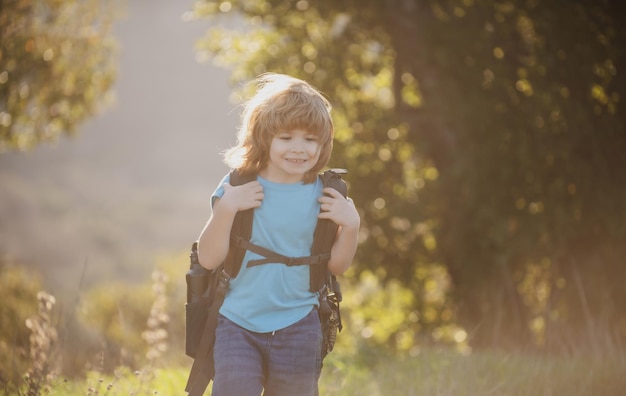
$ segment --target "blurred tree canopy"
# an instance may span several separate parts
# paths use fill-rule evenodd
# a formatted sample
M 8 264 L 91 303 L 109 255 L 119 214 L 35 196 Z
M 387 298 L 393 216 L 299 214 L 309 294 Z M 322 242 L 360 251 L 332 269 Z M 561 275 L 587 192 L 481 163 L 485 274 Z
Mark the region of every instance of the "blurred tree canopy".
M 467 328 L 474 346 L 534 345 L 565 349 L 582 340 L 592 342 L 598 334 L 610 334 L 612 339 L 626 339 L 626 166 L 623 99 L 626 95 L 625 31 L 622 25 L 626 12 L 622 1 L 538 0 L 467 0 L 225 1 L 197 1 L 193 15 L 198 18 L 216 18 L 216 24 L 198 44 L 198 53 L 232 69 L 232 79 L 240 83 L 266 71 L 287 73 L 303 78 L 322 90 L 335 105 L 336 143 L 332 166 L 348 168 L 351 193 L 362 213 L 363 242 L 359 248 L 356 272 L 371 271 L 381 279 L 399 279 L 416 292 L 416 330 L 429 331 L 454 319 Z M 445 292 L 448 303 L 433 310 L 428 296 L 439 290 Z
M 0 125 L 0 152 L 10 149 L 25 150 L 43 141 L 52 141 L 63 134 L 73 134 L 80 123 L 96 112 L 99 103 L 112 85 L 115 75 L 115 42 L 111 30 L 116 2 L 65 0 L 26 1 L 22 0 L 3 0 L 0 9 Z

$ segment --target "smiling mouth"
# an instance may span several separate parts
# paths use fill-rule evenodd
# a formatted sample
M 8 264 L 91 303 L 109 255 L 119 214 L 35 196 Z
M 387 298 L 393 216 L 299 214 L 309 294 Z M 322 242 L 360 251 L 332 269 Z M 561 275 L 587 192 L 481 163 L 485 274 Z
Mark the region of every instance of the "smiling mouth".
M 304 163 L 307 161 L 304 159 L 287 159 L 288 162 L 295 163 Z

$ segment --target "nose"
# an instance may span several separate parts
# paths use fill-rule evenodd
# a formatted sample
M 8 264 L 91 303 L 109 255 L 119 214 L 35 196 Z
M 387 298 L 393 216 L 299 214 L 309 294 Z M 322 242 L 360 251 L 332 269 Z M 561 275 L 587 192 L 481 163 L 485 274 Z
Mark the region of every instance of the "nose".
M 295 153 L 301 153 L 305 151 L 305 143 L 303 139 L 295 139 L 293 140 L 293 144 L 291 150 L 291 151 Z

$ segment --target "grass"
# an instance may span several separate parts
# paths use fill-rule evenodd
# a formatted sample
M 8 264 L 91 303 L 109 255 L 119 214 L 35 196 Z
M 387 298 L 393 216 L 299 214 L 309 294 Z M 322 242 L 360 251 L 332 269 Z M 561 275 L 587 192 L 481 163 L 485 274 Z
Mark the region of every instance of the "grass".
M 371 369 L 356 370 L 348 366 L 334 365 L 325 373 L 322 387 L 324 395 L 401 395 L 410 396 L 414 395 L 495 396 L 588 396 L 594 395 L 617 396 L 626 394 L 626 364 L 623 357 L 615 356 L 608 359 L 590 361 L 581 357 L 569 359 L 506 354 L 495 352 L 480 352 L 466 356 L 444 350 L 427 350 L 415 357 L 402 359 L 383 358 Z
M 73 381 L 59 381 L 52 385 L 49 396 L 87 396 L 104 395 L 111 396 L 126 395 L 130 396 L 165 395 L 184 395 L 184 388 L 187 380 L 188 368 L 179 368 L 148 370 L 137 372 L 124 367 L 119 367 L 113 375 L 103 375 L 97 372 L 90 372 L 85 380 Z
M 330 354 L 326 361 L 320 384 L 320 395 L 340 396 L 365 395 L 371 396 L 386 395 L 419 396 L 503 396 L 622 396 L 626 394 L 626 362 L 623 354 L 614 353 L 604 359 L 566 358 L 544 357 L 496 352 L 480 352 L 463 356 L 451 350 L 432 349 L 423 351 L 414 357 L 396 358 L 380 356 L 376 363 L 368 365 L 356 363 L 354 357 Z M 113 376 L 103 376 L 93 371 L 84 381 L 52 383 L 51 396 L 105 395 L 109 396 L 128 395 L 183 395 L 189 367 L 150 370 L 138 373 L 121 367 Z

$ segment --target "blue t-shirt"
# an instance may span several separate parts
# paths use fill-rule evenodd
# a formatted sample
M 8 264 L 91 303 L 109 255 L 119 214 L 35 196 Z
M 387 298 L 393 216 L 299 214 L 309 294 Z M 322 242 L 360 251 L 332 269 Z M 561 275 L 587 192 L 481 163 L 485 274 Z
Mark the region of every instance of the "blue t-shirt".
M 281 329 L 295 323 L 306 316 L 318 303 L 317 294 L 310 291 L 309 265 L 289 266 L 279 263 L 270 263 L 247 268 L 247 261 L 263 257 L 247 250 L 238 276 L 230 281 L 230 289 L 219 312 L 238 325 L 251 331 L 264 333 Z M 309 256 L 320 207 L 318 199 L 322 194 L 323 185 L 319 177 L 314 183 L 306 184 L 302 183 L 286 184 L 270 182 L 259 176 L 256 178 L 263 187 L 264 198 L 260 207 L 254 210 L 251 242 L 280 254 L 290 257 Z M 224 193 L 223 184 L 229 181 L 228 174 L 220 183 L 212 198 L 222 197 Z

